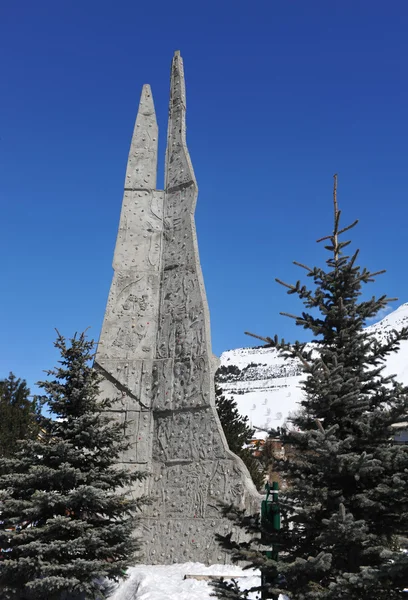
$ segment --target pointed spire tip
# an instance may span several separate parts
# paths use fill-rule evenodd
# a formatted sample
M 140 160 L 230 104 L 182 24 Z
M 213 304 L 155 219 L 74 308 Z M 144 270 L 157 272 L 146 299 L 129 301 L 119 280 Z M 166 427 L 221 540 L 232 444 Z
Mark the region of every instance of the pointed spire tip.
M 152 93 L 151 90 L 150 84 L 144 84 L 142 89 L 142 93 L 149 96 Z
M 144 84 L 142 89 L 139 106 L 139 110 L 138 112 L 145 115 L 154 114 L 155 112 L 152 92 L 149 84 Z

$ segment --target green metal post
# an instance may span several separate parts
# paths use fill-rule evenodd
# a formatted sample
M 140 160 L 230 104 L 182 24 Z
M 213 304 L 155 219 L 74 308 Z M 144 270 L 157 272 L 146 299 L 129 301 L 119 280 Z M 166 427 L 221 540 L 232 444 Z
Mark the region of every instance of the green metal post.
M 263 541 L 261 536 L 261 542 L 267 543 L 267 534 L 275 531 L 279 531 L 281 527 L 280 519 L 279 496 L 279 486 L 278 482 L 273 482 L 271 487 L 269 483 L 265 484 L 266 493 L 266 497 L 261 506 L 261 523 L 264 530 Z M 261 579 L 262 585 L 261 600 L 274 599 L 264 588 L 269 584 L 275 583 L 262 572 Z M 277 542 L 272 544 L 272 549 L 269 551 L 265 551 L 266 557 L 271 558 L 277 562 L 279 554 Z
M 273 482 L 272 487 L 273 492 L 272 495 L 272 521 L 273 527 L 272 527 L 274 531 L 279 531 L 281 527 L 280 516 L 279 500 L 279 496 L 278 492 L 279 490 L 279 486 L 278 482 Z M 278 545 L 275 543 L 273 546 L 273 559 L 277 561 L 279 556 L 278 549 Z

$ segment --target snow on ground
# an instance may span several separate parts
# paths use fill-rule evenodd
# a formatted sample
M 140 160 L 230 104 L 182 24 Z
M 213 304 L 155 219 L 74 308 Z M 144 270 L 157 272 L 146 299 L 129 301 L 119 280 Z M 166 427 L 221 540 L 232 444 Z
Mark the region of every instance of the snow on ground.
M 242 590 L 260 585 L 260 579 L 259 572 L 251 570 L 244 571 L 239 566 L 225 565 L 214 565 L 207 567 L 200 563 L 187 563 L 168 566 L 153 566 L 139 565 L 128 570 L 128 579 L 119 586 L 110 597 L 110 600 L 215 600 L 211 596 L 212 588 L 208 580 L 184 579 L 185 574 L 202 575 L 224 575 L 228 576 L 247 575 L 247 577 L 237 580 Z M 252 593 L 249 598 L 255 600 L 260 594 Z

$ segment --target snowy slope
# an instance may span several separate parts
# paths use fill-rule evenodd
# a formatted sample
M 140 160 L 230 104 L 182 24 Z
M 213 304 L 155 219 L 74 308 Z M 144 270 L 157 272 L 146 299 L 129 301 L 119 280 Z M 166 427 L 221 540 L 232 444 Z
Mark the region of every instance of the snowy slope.
M 299 363 L 294 360 L 285 361 L 275 349 L 255 348 L 243 348 L 224 352 L 220 359 L 221 372 L 219 383 L 225 395 L 232 395 L 236 401 L 241 414 L 248 416 L 249 420 L 253 427 L 264 429 L 275 428 L 286 422 L 291 413 L 298 409 L 302 393 L 298 385 L 303 377 Z M 385 340 L 388 333 L 394 329 L 399 330 L 403 327 L 408 325 L 408 302 L 376 323 L 366 329 L 380 340 Z M 398 352 L 388 357 L 386 367 L 387 374 L 395 374 L 398 380 L 408 385 L 408 341 L 403 341 Z M 259 432 L 259 437 L 265 437 L 266 433 Z M 225 368 L 230 372 L 225 374 Z

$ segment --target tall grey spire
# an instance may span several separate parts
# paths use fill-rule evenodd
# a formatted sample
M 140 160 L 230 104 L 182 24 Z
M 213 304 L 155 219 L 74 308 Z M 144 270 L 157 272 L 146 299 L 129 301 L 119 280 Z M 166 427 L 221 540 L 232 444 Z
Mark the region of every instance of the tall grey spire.
M 152 94 L 150 86 L 146 84 L 143 87 L 140 102 L 129 153 L 125 184 L 125 189 L 156 189 L 157 162 L 158 136 L 158 129 Z
M 189 183 L 193 184 L 197 187 L 196 181 L 186 142 L 186 94 L 183 61 L 178 50 L 173 57 L 171 68 L 171 76 L 168 129 L 165 174 L 165 189 L 168 191 L 175 186 Z
M 159 299 L 164 192 L 156 190 L 158 130 L 150 85 L 144 85 L 142 92 L 128 158 L 123 199 L 113 263 L 114 271 L 94 366 L 105 376 L 100 388 L 102 396 L 116 400 L 113 410 L 116 418 L 128 426 L 127 431 L 133 444 L 122 461 L 144 471 L 151 462 L 153 417 L 150 409 L 152 364 L 155 353 Z M 147 491 L 141 482 L 138 494 Z
M 144 85 L 129 155 L 124 196 L 113 265 L 114 273 L 95 363 L 104 377 L 101 388 L 102 396 L 117 399 L 113 411 L 117 419 L 127 423 L 133 447 L 121 458 L 124 464 L 150 473 L 149 479 L 134 492 L 149 494 L 152 502 L 142 516 L 145 562 L 164 564 L 189 561 L 212 563 L 227 560 L 215 542 L 215 533 L 230 530 L 230 523 L 221 516 L 219 501 L 253 509 L 259 499 L 248 472 L 240 459 L 230 452 L 215 408 L 214 385 L 214 365 L 211 347 L 209 313 L 199 258 L 194 216 L 198 190 L 186 142 L 186 100 L 183 64 L 180 53 L 176 52 L 172 61 L 168 132 L 165 171 L 165 191 L 156 190 L 157 127 L 150 87 Z

